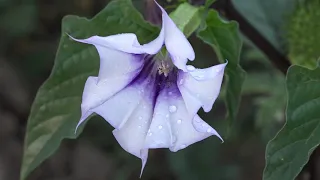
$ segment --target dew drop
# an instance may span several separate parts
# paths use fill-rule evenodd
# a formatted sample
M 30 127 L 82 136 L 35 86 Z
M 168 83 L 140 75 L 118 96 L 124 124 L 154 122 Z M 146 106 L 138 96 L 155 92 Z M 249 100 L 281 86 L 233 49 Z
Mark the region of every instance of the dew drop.
M 157 127 L 160 129 L 162 129 L 164 127 L 160 125 L 160 126 Z
M 180 120 L 177 120 L 177 123 L 180 124 L 182 123 L 182 120 L 178 119 Z
M 184 81 L 184 79 L 181 79 L 179 82 L 180 85 L 182 85 Z
M 202 123 L 202 127 L 205 127 L 207 125 L 204 123 Z
M 197 75 L 196 78 L 201 79 L 205 78 L 204 77 L 204 75 Z
M 195 69 L 195 67 L 191 65 L 187 65 L 187 70 L 190 71 L 194 71 Z
M 170 106 L 169 107 L 169 112 L 173 113 L 177 111 L 177 107 L 173 105 L 172 105 Z
M 196 122 L 199 123 L 201 122 L 199 118 L 196 118 Z
M 172 136 L 172 143 L 175 143 L 177 141 L 177 137 L 176 136 Z
M 139 116 L 139 120 L 142 120 L 142 116 Z
M 167 93 L 170 95 L 174 94 L 170 91 L 170 92 Z
M 141 128 L 140 124 L 138 127 L 139 128 Z
M 165 114 L 167 115 L 164 117 L 169 118 L 169 114 Z
M 152 132 L 150 132 L 149 131 L 148 136 L 152 136 Z
M 207 130 L 207 133 L 211 133 L 212 131 L 211 127 L 210 129 L 209 127 Z

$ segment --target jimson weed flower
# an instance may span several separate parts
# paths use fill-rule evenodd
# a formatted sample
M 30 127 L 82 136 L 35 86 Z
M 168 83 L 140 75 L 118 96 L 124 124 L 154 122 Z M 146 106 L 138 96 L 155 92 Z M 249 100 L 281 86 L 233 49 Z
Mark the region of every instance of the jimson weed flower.
M 85 39 L 73 39 L 79 42 L 95 45 L 100 57 L 100 67 L 98 77 L 88 77 L 84 88 L 81 107 L 82 115 L 77 127 L 92 113 L 97 113 L 114 127 L 113 135 L 124 150 L 136 156 L 142 160 L 142 171 L 147 161 L 149 149 L 158 148 L 168 148 L 174 152 L 183 149 L 192 144 L 213 135 L 220 137 L 218 133 L 196 114 L 201 107 L 208 113 L 219 94 L 226 63 L 203 69 L 198 69 L 190 65 L 186 65 L 187 61 L 196 59 L 194 50 L 184 35 L 177 27 L 162 7 L 158 5 L 162 12 L 162 28 L 158 37 L 149 43 L 140 45 L 135 34 L 129 33 L 113 35 L 105 37 L 95 36 Z

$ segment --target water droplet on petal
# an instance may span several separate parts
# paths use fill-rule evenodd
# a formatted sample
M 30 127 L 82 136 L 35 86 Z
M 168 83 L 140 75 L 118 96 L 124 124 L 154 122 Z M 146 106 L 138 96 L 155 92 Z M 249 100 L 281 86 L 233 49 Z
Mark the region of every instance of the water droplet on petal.
M 167 115 L 164 117 L 169 118 L 169 114 L 165 114 Z
M 181 85 L 184 83 L 184 79 L 181 79 L 179 82 L 180 86 Z
M 199 123 L 202 121 L 198 118 L 196 118 L 196 122 Z
M 140 124 L 138 127 L 139 128 L 141 128 Z
M 160 126 L 157 127 L 160 129 L 164 128 L 160 125 Z
M 173 113 L 177 111 L 177 107 L 173 105 L 171 106 L 169 106 L 169 112 Z
M 149 131 L 148 136 L 152 136 L 152 132 L 150 132 Z
M 177 120 L 177 123 L 180 124 L 182 123 L 182 120 L 178 119 L 180 120 Z
M 187 147 L 186 146 L 185 144 L 184 144 L 182 144 L 180 148 L 182 149 Z
M 207 133 L 211 133 L 212 131 L 211 127 L 210 129 L 209 127 L 207 130 Z
M 173 95 L 172 94 L 171 90 L 170 92 L 168 92 L 169 95 Z
M 142 120 L 142 116 L 139 116 L 139 120 Z
M 202 123 L 202 127 L 205 127 L 207 125 L 204 123 Z
M 187 65 L 187 70 L 190 71 L 194 71 L 195 69 L 195 67 L 191 65 Z
M 176 136 L 172 136 L 172 143 L 175 143 L 177 141 L 177 137 Z

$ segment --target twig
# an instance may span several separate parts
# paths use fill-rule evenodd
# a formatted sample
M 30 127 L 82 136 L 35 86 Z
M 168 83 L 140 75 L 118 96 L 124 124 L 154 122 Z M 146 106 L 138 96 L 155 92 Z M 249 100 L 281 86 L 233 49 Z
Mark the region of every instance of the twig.
M 252 41 L 268 58 L 274 65 L 277 68 L 283 73 L 286 74 L 287 70 L 290 66 L 291 64 L 289 60 L 282 54 L 266 39 L 240 14 L 235 8 L 231 1 L 232 0 L 219 0 L 210 7 L 217 9 L 218 11 L 222 11 L 222 12 L 228 19 L 237 21 L 239 23 L 239 27 L 242 33 Z

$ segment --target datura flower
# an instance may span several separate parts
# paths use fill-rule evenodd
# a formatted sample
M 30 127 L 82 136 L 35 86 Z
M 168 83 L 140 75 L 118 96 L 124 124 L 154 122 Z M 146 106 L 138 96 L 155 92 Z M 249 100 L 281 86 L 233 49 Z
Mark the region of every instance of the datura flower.
M 86 39 L 73 39 L 79 42 L 94 45 L 100 55 L 100 67 L 98 77 L 89 77 L 85 84 L 81 107 L 82 115 L 77 127 L 89 117 L 93 112 L 101 116 L 115 128 L 113 134 L 123 149 L 142 160 L 142 171 L 147 161 L 149 149 L 160 148 L 169 148 L 173 153 L 212 135 L 216 135 L 222 140 L 218 133 L 197 115 L 198 110 L 202 107 L 205 112 L 209 112 L 219 93 L 226 63 L 203 69 L 197 69 L 193 66 L 186 64 L 188 60 L 195 60 L 194 50 L 184 35 L 177 27 L 162 7 L 158 5 L 162 12 L 162 28 L 159 36 L 148 44 L 140 45 L 135 34 L 128 33 L 113 35 L 105 37 L 93 36 Z M 164 44 L 168 53 L 162 53 Z

